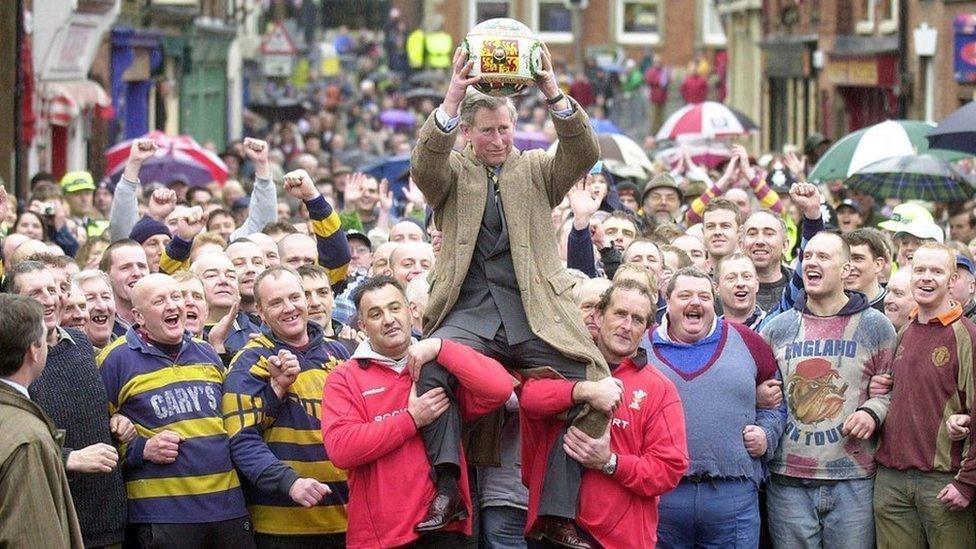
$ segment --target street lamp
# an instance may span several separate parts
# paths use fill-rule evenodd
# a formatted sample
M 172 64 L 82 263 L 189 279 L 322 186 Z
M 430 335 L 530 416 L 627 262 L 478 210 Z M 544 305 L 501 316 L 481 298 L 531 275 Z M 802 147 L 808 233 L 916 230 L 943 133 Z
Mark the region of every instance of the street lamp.
M 922 22 L 913 32 L 915 50 L 920 59 L 921 70 L 924 80 L 924 101 L 925 121 L 933 122 L 934 108 L 934 67 L 933 58 L 937 50 L 938 30 L 929 26 L 926 22 Z

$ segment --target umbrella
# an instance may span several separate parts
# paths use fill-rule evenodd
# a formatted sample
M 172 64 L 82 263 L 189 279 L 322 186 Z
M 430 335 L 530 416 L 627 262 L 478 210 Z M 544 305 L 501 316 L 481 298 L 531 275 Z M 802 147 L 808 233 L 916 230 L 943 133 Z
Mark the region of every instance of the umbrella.
M 708 138 L 748 134 L 758 129 L 757 125 L 744 114 L 721 103 L 706 101 L 706 102 L 686 105 L 671 115 L 664 123 L 656 135 L 656 139 L 674 139 L 682 135 L 693 135 Z
M 534 149 L 544 149 L 550 146 L 552 142 L 550 138 L 546 133 L 539 131 L 526 131 L 520 130 L 515 132 L 514 137 L 514 146 L 523 151 Z
M 139 173 L 140 180 L 146 183 L 155 182 L 168 182 L 174 180 L 183 180 L 190 186 L 204 186 L 213 181 L 223 184 L 228 176 L 227 166 L 216 154 L 202 147 L 190 136 L 172 136 L 154 130 L 139 139 L 151 139 L 156 142 L 158 149 L 153 157 L 144 162 Z M 132 144 L 133 140 L 128 140 L 111 147 L 106 153 L 106 173 L 113 181 L 117 181 L 123 172 Z
M 601 119 L 591 118 L 590 123 L 595 132 L 599 134 L 622 134 L 623 132 L 619 129 L 615 123 L 607 119 Z
M 305 104 L 295 99 L 275 99 L 268 102 L 253 102 L 248 104 L 248 109 L 257 114 L 263 118 L 272 122 L 282 122 L 297 121 L 303 117 L 307 110 Z
M 930 131 L 927 136 L 928 143 L 932 148 L 949 149 L 956 151 L 962 151 L 976 156 L 976 102 L 971 102 L 955 111 L 948 116 L 935 128 Z
M 404 96 L 410 104 L 418 104 L 428 99 L 432 101 L 435 105 L 440 103 L 443 100 L 444 94 L 432 88 L 422 87 L 424 88 L 414 88 L 404 94 Z
M 929 154 L 911 154 L 879 160 L 864 167 L 846 180 L 847 186 L 851 189 L 861 191 L 878 199 L 896 198 L 902 200 L 919 200 L 941 202 L 964 201 L 976 195 L 976 187 L 972 181 L 953 168 L 947 161 Z
M 404 155 L 395 155 L 382 158 L 360 166 L 358 171 L 379 179 L 386 179 L 391 182 L 395 182 L 408 172 L 410 164 L 410 154 Z
M 415 115 L 409 111 L 400 109 L 389 109 L 380 113 L 380 119 L 383 124 L 394 127 L 394 128 L 401 127 L 409 128 L 414 126 L 417 121 Z
M 605 160 L 610 160 L 619 162 L 625 165 L 643 168 L 648 174 L 654 170 L 653 164 L 640 146 L 630 138 L 621 134 L 599 134 L 597 137 L 601 152 L 600 159 Z M 554 152 L 558 144 L 558 140 L 549 147 L 548 152 Z
M 680 145 L 665 149 L 657 153 L 655 157 L 663 160 L 670 164 L 674 164 L 684 148 L 688 150 L 694 163 L 713 170 L 730 159 L 732 155 L 729 144 L 723 141 L 711 139 L 682 140 Z
M 844 179 L 862 167 L 881 159 L 917 153 L 925 153 L 933 155 L 950 162 L 966 157 L 967 155 L 959 152 L 929 149 L 929 143 L 925 137 L 934 127 L 931 123 L 908 120 L 891 120 L 859 130 L 845 136 L 832 145 L 824 154 L 809 175 L 809 180 L 814 182 Z M 858 157 L 858 163 L 853 162 L 856 152 L 862 147 L 867 147 Z

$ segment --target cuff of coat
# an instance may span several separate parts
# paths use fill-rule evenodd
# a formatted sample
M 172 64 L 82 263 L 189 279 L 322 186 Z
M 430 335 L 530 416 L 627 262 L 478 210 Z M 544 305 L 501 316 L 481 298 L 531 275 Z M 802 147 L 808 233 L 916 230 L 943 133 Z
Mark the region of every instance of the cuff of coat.
M 333 209 L 326 200 L 322 194 L 310 200 L 305 201 L 306 208 L 308 209 L 310 219 L 315 220 L 323 220 L 333 213 Z
M 125 458 L 125 464 L 129 467 L 139 467 L 143 465 L 144 461 L 143 457 L 145 446 L 148 440 L 146 437 L 138 436 L 127 446 L 127 450 Z
M 450 131 L 446 131 L 439 126 L 436 120 L 436 110 L 428 118 L 420 133 L 419 143 L 434 153 L 446 154 L 450 152 L 454 146 L 459 125 L 454 127 Z
M 592 132 L 588 117 L 583 109 L 579 107 L 577 102 L 573 98 L 566 96 L 567 101 L 572 105 L 573 112 L 569 117 L 564 117 L 557 115 L 550 117 L 553 122 L 558 138 L 569 138 L 578 136 L 587 132 Z

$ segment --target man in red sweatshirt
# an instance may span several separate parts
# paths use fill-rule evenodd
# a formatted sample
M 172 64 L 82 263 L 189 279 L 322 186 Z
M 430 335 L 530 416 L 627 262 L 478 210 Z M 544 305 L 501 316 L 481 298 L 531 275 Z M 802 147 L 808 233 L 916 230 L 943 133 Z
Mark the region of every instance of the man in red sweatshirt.
M 976 325 L 962 315 L 962 306 L 951 299 L 950 289 L 957 277 L 955 250 L 941 244 L 926 243 L 916 250 L 911 261 L 911 287 L 917 306 L 910 321 L 900 334 L 891 367 L 893 380 L 890 405 L 875 458 L 879 465 L 874 484 L 874 510 L 877 544 L 879 548 L 976 548 L 976 526 L 970 504 L 976 492 L 976 448 L 971 439 L 953 441 L 944 420 L 952 415 L 972 413 L 976 389 L 974 370 L 974 342 L 976 338 Z
M 600 328 L 596 344 L 610 366 L 614 382 L 623 385 L 623 399 L 611 406 L 613 414 L 610 430 L 598 439 L 592 439 L 574 426 L 559 440 L 564 423 L 555 417 L 577 403 L 586 402 L 599 410 L 616 392 L 602 390 L 603 382 L 578 382 L 549 379 L 530 379 L 525 381 L 520 394 L 523 435 L 523 476 L 530 492 L 527 532 L 531 532 L 535 524 L 549 447 L 553 444 L 562 444 L 568 456 L 584 465 L 576 522 L 586 531 L 579 533 L 583 541 L 591 538 L 607 549 L 623 547 L 654 547 L 657 541 L 658 497 L 674 488 L 687 470 L 689 460 L 685 434 L 683 408 L 676 389 L 655 367 L 647 367 L 646 352 L 638 346 L 649 323 L 653 322 L 656 301 L 645 286 L 633 280 L 620 280 L 604 293 L 593 314 Z
M 409 365 L 423 365 L 435 359 L 457 379 L 453 388 L 463 421 L 469 421 L 502 406 L 512 394 L 513 386 L 511 378 L 499 363 L 461 344 L 434 338 L 416 342 L 411 341 L 410 315 L 404 290 L 393 278 L 384 276 L 370 279 L 359 286 L 354 295 L 360 328 L 368 337 L 353 354 L 351 359 L 335 369 L 326 380 L 322 408 L 322 429 L 325 448 L 335 466 L 347 470 L 349 490 L 347 548 L 416 547 L 464 547 L 464 535 L 471 535 L 471 504 L 463 450 L 458 489 L 464 501 L 465 513 L 442 529 L 421 535 L 413 527 L 424 518 L 435 493 L 429 463 L 419 429 L 443 414 L 451 404 L 442 387 L 417 396 Z

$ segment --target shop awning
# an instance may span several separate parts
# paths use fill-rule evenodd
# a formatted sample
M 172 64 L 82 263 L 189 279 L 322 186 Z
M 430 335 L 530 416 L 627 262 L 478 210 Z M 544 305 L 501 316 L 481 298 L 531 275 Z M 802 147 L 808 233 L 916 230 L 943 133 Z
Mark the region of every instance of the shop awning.
M 42 106 L 41 117 L 53 125 L 66 126 L 70 125 L 71 121 L 85 111 L 94 108 L 96 115 L 102 118 L 112 118 L 112 103 L 111 98 L 99 84 L 91 80 L 73 80 L 71 81 L 49 81 L 41 83 L 40 97 Z

